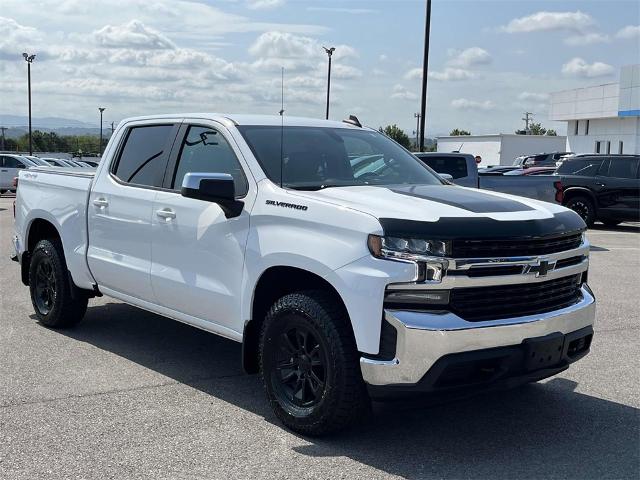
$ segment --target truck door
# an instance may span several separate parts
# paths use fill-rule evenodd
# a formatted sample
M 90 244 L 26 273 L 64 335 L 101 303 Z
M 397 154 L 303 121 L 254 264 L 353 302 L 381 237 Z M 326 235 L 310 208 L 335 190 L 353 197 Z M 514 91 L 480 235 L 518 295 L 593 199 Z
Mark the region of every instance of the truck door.
M 249 228 L 249 210 L 255 198 L 256 187 L 244 164 L 244 160 L 233 140 L 222 126 L 212 122 L 190 124 L 185 122 L 178 137 L 165 178 L 165 190 L 158 192 L 153 208 L 152 261 L 151 277 L 153 289 L 160 304 L 174 311 L 217 324 L 241 332 L 240 296 L 244 267 L 244 257 Z M 183 177 L 188 173 L 228 173 L 234 177 L 236 197 L 244 202 L 245 207 L 238 217 L 228 219 L 218 204 L 201 200 L 183 197 L 180 193 Z
M 178 130 L 178 124 L 169 122 L 162 124 L 147 122 L 130 126 L 121 135 L 122 140 L 109 165 L 104 165 L 97 175 L 89 197 L 88 210 L 89 237 L 88 260 L 89 267 L 100 288 L 106 293 L 126 295 L 137 299 L 155 303 L 150 280 L 151 261 L 152 211 L 154 199 L 162 183 L 169 153 Z

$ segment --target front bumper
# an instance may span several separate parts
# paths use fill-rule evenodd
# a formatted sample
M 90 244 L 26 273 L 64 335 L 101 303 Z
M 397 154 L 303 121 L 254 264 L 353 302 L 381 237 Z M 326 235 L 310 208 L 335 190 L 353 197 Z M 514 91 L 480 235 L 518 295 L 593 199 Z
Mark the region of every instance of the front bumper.
M 528 341 L 556 334 L 563 336 L 562 348 L 567 349 L 572 337 L 568 334 L 592 327 L 595 317 L 595 298 L 586 284 L 581 287 L 582 298 L 579 302 L 566 308 L 547 313 L 492 321 L 468 322 L 452 313 L 441 314 L 406 310 L 385 310 L 385 320 L 397 330 L 395 359 L 381 360 L 365 357 L 360 360 L 363 377 L 366 383 L 373 387 L 435 387 L 437 382 L 433 377 L 436 370 L 442 366 L 438 361 L 453 354 L 519 346 Z M 536 370 L 539 378 L 552 375 L 566 368 L 569 363 L 578 359 L 588 352 L 588 343 L 586 349 L 572 358 L 565 355 L 552 365 L 545 364 L 538 370 L 530 368 L 523 369 L 535 381 Z M 501 377 L 520 370 L 512 368 L 505 371 Z M 496 371 L 496 377 L 487 380 L 498 380 L 500 371 Z M 505 369 L 498 365 L 497 370 Z

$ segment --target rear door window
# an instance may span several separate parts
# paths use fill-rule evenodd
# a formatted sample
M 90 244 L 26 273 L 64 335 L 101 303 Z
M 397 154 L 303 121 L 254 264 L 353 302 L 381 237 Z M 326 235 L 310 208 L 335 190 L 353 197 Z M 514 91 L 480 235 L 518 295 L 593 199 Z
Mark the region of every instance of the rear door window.
M 611 177 L 633 179 L 637 178 L 638 167 L 639 159 L 640 157 L 625 157 L 619 158 L 615 157 L 611 157 L 608 171 L 606 176 Z
M 468 176 L 467 163 L 466 158 L 462 156 L 446 156 L 426 155 L 418 158 L 438 173 L 447 174 L 451 175 L 453 179 L 462 178 Z
M 124 145 L 112 172 L 117 178 L 123 182 L 142 186 L 161 187 L 166 166 L 167 158 L 175 137 L 174 125 L 154 125 L 129 128 Z

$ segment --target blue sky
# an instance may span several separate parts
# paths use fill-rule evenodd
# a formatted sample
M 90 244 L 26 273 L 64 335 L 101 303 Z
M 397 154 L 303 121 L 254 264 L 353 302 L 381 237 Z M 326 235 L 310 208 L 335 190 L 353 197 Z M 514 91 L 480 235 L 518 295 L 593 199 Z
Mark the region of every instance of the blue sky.
M 207 111 L 251 113 L 276 113 L 280 107 L 280 68 L 284 65 L 286 114 L 323 117 L 326 82 L 326 58 L 321 45 L 335 46 L 331 117 L 341 119 L 355 112 L 365 124 L 376 126 L 396 123 L 410 132 L 415 128 L 413 113 L 419 110 L 420 80 L 424 22 L 424 1 L 373 1 L 233 0 L 200 2 L 180 0 L 112 0 L 106 3 L 83 0 L 42 0 L 38 2 L 4 0 L 0 18 L 0 114 L 26 114 L 25 65 L 20 53 L 25 50 L 39 54 L 33 68 L 34 116 L 62 116 L 95 123 L 98 104 L 106 106 L 105 121 L 118 120 L 126 116 L 164 112 Z M 617 81 L 620 65 L 640 62 L 640 4 L 636 1 L 475 1 L 433 0 L 427 134 L 445 134 L 457 126 L 478 133 L 510 132 L 520 127 L 524 110 L 535 112 L 535 120 L 562 133 L 564 125 L 547 120 L 548 92 Z

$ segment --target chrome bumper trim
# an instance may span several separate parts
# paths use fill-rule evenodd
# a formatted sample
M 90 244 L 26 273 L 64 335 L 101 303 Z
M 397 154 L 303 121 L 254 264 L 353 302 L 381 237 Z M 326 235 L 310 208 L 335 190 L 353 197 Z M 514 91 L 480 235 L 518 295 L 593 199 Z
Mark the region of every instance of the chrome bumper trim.
M 469 322 L 451 313 L 439 315 L 434 313 L 398 310 L 385 310 L 385 318 L 397 331 L 396 357 L 389 361 L 376 360 L 362 357 L 360 361 L 361 369 L 365 382 L 371 385 L 409 385 L 417 383 L 428 371 L 438 359 L 447 354 L 520 344 L 524 339 L 542 336 L 556 332 L 569 333 L 594 324 L 595 315 L 595 300 L 588 287 L 582 286 L 582 300 L 570 307 L 542 314 L 483 322 Z

